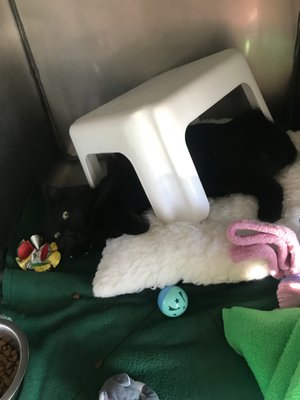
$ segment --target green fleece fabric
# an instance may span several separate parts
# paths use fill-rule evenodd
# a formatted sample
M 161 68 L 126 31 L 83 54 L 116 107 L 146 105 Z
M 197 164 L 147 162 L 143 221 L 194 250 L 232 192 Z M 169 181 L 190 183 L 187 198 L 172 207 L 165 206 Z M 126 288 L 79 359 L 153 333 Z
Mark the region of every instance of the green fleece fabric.
M 94 298 L 92 292 L 92 280 L 101 255 L 96 253 L 83 258 L 61 263 L 55 271 L 40 273 L 22 271 L 15 262 L 16 248 L 20 240 L 38 231 L 43 212 L 37 197 L 33 196 L 28 203 L 10 247 L 2 283 L 3 297 L 0 313 L 18 324 L 28 337 L 30 350 L 30 358 L 19 400 L 97 400 L 99 390 L 106 379 L 115 374 L 124 371 L 135 379 L 146 383 L 154 389 L 161 400 L 262 400 L 262 394 L 252 373 L 245 361 L 228 344 L 224 335 L 222 316 L 222 308 L 236 305 L 270 310 L 277 306 L 276 291 L 278 281 L 269 277 L 261 281 L 238 284 L 207 286 L 182 285 L 189 297 L 189 307 L 182 316 L 172 319 L 162 315 L 157 306 L 158 291 L 146 290 L 140 293 L 105 299 Z
M 272 311 L 264 311 L 240 307 L 233 307 L 232 309 L 223 309 L 223 315 L 225 335 L 230 345 L 234 348 L 236 352 L 244 357 L 256 378 L 263 394 L 266 400 L 300 400 L 300 308 L 277 309 Z

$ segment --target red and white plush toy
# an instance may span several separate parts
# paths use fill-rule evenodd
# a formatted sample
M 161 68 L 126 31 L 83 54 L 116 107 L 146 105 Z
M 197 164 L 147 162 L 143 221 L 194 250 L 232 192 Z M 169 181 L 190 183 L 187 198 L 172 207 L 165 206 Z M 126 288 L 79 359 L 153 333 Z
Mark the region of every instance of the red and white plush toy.
M 58 248 L 55 242 L 41 244 L 41 239 L 39 235 L 32 235 L 29 240 L 22 240 L 17 249 L 17 254 L 16 261 L 20 267 L 24 270 L 33 270 L 37 272 L 43 272 L 47 271 L 52 268 L 56 268 L 60 261 L 61 257 L 60 253 L 58 252 Z

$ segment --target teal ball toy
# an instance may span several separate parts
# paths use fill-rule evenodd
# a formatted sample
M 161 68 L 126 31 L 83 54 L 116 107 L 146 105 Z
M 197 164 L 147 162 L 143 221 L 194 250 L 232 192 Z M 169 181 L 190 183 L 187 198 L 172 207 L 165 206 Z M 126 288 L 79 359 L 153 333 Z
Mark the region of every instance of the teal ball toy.
M 158 296 L 157 303 L 158 301 L 158 306 L 162 313 L 169 317 L 177 317 L 181 315 L 186 311 L 188 304 L 188 298 L 186 293 L 183 289 L 178 286 L 173 285 L 165 287 L 161 290 Z

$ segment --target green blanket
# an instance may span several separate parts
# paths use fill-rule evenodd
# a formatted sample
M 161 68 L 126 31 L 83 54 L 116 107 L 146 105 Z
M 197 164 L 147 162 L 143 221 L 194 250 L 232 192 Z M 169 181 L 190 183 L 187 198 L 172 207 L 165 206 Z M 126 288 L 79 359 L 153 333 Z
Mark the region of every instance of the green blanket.
M 262 400 L 261 392 L 253 375 L 247 364 L 228 344 L 224 335 L 222 309 L 236 305 L 271 310 L 277 305 L 276 295 L 277 281 L 269 277 L 261 281 L 238 284 L 207 286 L 182 285 L 189 297 L 189 308 L 181 317 L 170 319 L 162 314 L 156 306 L 158 291 L 146 290 L 140 293 L 105 299 L 93 298 L 91 283 L 101 254 L 96 254 L 60 264 L 55 271 L 42 273 L 24 272 L 17 265 L 14 259 L 18 242 L 38 231 L 43 212 L 37 195 L 32 197 L 26 207 L 15 237 L 11 243 L 2 284 L 3 296 L 0 313 L 6 317 L 10 318 L 22 328 L 28 337 L 30 350 L 30 359 L 19 400 L 97 400 L 100 387 L 108 377 L 122 371 L 126 372 L 135 379 L 145 382 L 158 393 L 160 400 L 240 400 Z
M 269 311 L 263 311 L 238 307 L 234 307 L 231 309 L 224 309 L 223 314 L 225 334 L 230 345 L 234 348 L 236 352 L 244 357 L 255 376 L 263 394 L 266 400 L 300 400 L 300 308 L 280 309 Z

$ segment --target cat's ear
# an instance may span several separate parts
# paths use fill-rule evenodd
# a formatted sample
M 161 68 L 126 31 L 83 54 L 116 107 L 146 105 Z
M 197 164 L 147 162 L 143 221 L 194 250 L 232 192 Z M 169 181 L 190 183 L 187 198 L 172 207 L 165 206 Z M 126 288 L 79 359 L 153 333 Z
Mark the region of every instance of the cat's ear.
M 115 374 L 114 378 L 121 386 L 126 387 L 130 387 L 131 383 L 131 380 L 127 373 L 121 373 L 116 375 Z
M 47 184 L 44 184 L 42 187 L 42 191 L 43 197 L 47 206 L 53 206 L 59 204 L 63 201 L 64 196 L 63 194 L 63 190 L 60 188 L 54 187 Z
M 101 391 L 99 395 L 99 400 L 109 400 L 108 396 L 106 391 Z
M 81 186 L 70 187 L 69 190 L 69 194 L 73 199 L 74 203 L 80 205 L 81 209 L 84 211 L 88 211 L 95 202 L 96 194 L 95 189 L 90 188 L 88 185 L 79 185 Z

